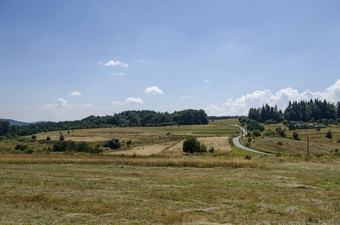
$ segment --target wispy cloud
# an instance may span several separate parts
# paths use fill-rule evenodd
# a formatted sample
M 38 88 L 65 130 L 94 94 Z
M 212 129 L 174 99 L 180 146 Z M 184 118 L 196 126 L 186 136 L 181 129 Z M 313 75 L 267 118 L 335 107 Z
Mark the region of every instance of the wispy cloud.
M 264 104 L 268 104 L 273 106 L 277 105 L 279 109 L 283 109 L 287 107 L 289 101 L 295 101 L 315 99 L 325 100 L 335 103 L 340 100 L 340 79 L 332 85 L 322 92 L 319 91 L 313 92 L 308 89 L 301 93 L 294 89 L 289 87 L 281 90 L 275 93 L 269 90 L 257 90 L 250 94 L 245 95 L 235 100 L 229 99 L 223 104 L 219 106 L 212 104 L 206 107 L 205 109 L 209 115 L 215 115 L 219 116 L 224 115 L 247 115 L 249 108 L 260 107 Z
M 144 90 L 144 93 L 147 94 L 164 94 L 164 93 L 161 89 L 156 86 L 151 86 L 153 87 L 149 87 Z
M 64 108 L 69 108 L 70 106 L 66 100 L 62 98 L 58 98 L 55 103 L 51 104 L 48 104 L 43 108 L 47 110 L 48 109 Z
M 142 59 L 138 61 L 140 62 L 139 63 L 145 64 L 149 64 L 151 62 L 148 60 Z
M 210 82 L 211 81 L 207 80 L 202 81 L 207 84 L 210 84 Z
M 69 96 L 76 97 L 76 96 L 79 97 L 83 95 L 78 91 L 75 91 L 71 93 L 70 92 Z
M 131 97 L 129 99 L 128 97 L 125 101 L 121 102 L 117 101 L 112 101 L 111 104 L 121 105 L 128 104 L 142 104 L 145 102 L 139 97 L 137 98 Z
M 123 72 L 115 72 L 113 73 L 109 74 L 112 76 L 125 76 L 125 73 Z
M 192 96 L 182 96 L 179 98 L 184 99 L 192 99 Z
M 119 62 L 121 61 L 110 60 L 106 62 L 106 63 L 102 61 L 100 61 L 97 63 L 98 65 L 109 66 L 115 67 L 116 66 L 127 67 L 125 68 L 129 67 L 129 65 L 125 63 Z

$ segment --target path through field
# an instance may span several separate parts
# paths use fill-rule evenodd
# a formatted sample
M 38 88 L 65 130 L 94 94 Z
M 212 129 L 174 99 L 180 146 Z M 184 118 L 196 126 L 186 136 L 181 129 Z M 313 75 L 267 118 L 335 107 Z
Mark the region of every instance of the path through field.
M 239 139 L 239 138 L 244 136 L 247 135 L 247 131 L 243 128 L 235 124 L 236 125 L 232 125 L 238 127 L 242 130 L 243 134 L 235 138 L 233 138 L 233 142 L 235 145 L 236 146 L 244 150 L 257 153 L 261 154 L 270 155 L 275 155 L 273 154 L 272 154 L 256 150 L 252 149 L 251 149 L 240 144 Z

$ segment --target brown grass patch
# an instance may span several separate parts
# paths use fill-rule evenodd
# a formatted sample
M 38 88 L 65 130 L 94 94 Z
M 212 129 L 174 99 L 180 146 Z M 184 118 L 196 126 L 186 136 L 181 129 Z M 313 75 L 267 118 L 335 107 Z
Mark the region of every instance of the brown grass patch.
M 264 163 L 247 160 L 235 158 L 228 159 L 210 158 L 202 158 L 193 156 L 189 156 L 182 158 L 151 157 L 134 156 L 111 156 L 105 155 L 101 156 L 81 155 L 73 155 L 51 154 L 48 155 L 36 154 L 29 155 L 25 154 L 0 154 L 0 163 L 13 164 L 47 164 L 51 163 L 64 164 L 105 164 L 128 165 L 150 166 L 173 167 L 186 167 L 209 168 L 217 167 L 236 168 L 264 168 L 268 167 Z

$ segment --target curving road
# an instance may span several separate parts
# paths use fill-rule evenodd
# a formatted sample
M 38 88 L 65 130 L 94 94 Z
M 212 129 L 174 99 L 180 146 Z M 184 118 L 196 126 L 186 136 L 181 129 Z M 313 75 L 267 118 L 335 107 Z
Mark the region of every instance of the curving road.
M 243 134 L 235 138 L 233 138 L 233 141 L 234 145 L 244 150 L 257 153 L 261 154 L 270 155 L 274 155 L 274 154 L 263 152 L 257 150 L 251 149 L 240 144 L 239 139 L 239 138 L 244 136 L 247 135 L 247 131 L 243 128 L 235 124 L 236 125 L 232 125 L 235 126 L 241 129 L 243 133 Z

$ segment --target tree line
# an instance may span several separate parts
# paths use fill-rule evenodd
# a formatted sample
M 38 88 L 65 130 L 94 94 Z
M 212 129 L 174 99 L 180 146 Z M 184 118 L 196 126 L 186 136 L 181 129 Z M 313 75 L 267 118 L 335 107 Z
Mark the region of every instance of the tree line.
M 287 108 L 283 112 L 277 109 L 277 106 L 273 107 L 267 104 L 259 108 L 250 108 L 248 115 L 248 118 L 254 120 L 258 122 L 267 123 L 278 123 L 288 121 L 316 122 L 322 122 L 327 120 L 327 123 L 340 122 L 340 101 L 336 105 L 325 100 L 323 101 L 316 99 L 317 100 L 301 101 L 289 101 Z
M 187 109 L 189 110 L 175 111 L 174 113 L 162 112 L 157 112 L 149 110 L 127 111 L 112 115 L 100 116 L 94 116 L 92 115 L 81 120 L 57 122 L 46 122 L 22 126 L 10 126 L 9 121 L 0 121 L 0 136 L 5 136 L 9 137 L 22 136 L 51 131 L 65 130 L 112 127 L 124 127 L 157 126 L 186 125 L 201 125 L 208 124 L 208 117 L 205 111 L 201 109 L 199 110 Z

